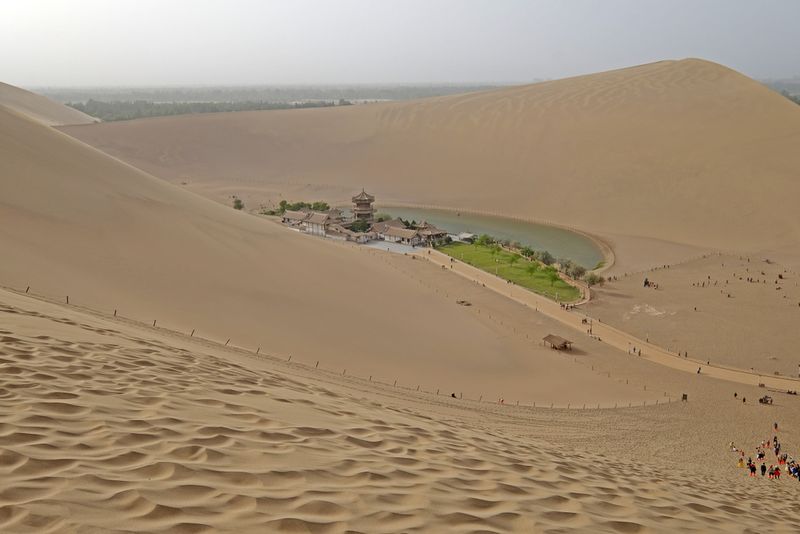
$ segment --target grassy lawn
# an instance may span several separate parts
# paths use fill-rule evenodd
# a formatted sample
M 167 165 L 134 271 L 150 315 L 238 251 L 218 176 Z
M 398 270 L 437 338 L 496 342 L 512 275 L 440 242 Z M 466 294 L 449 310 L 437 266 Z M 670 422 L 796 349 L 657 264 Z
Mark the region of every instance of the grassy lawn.
M 504 250 L 494 252 L 491 246 L 461 243 L 452 243 L 437 249 L 456 259 L 524 287 L 552 299 L 557 299 L 562 302 L 569 302 L 579 299 L 581 295 L 579 290 L 560 279 L 552 281 L 548 273 L 555 270 Z M 529 271 L 534 264 L 537 270 Z M 519 257 L 516 261 L 511 258 L 515 256 Z

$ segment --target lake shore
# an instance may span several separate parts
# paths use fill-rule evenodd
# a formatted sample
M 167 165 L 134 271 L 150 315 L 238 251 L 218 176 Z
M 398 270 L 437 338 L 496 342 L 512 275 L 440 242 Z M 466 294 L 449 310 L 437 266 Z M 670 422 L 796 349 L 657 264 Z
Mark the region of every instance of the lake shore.
M 602 258 L 600 267 L 592 266 L 586 266 L 588 271 L 599 273 L 605 272 L 613 267 L 616 261 L 616 256 L 612 246 L 608 241 L 597 235 L 578 228 L 541 219 L 511 216 L 489 211 L 456 208 L 440 205 L 436 205 L 394 202 L 390 202 L 386 204 L 380 204 L 380 210 L 386 209 L 391 215 L 391 207 L 428 210 L 435 210 L 450 213 L 459 213 L 507 220 L 544 226 L 566 231 L 579 235 L 590 241 L 598 250 Z

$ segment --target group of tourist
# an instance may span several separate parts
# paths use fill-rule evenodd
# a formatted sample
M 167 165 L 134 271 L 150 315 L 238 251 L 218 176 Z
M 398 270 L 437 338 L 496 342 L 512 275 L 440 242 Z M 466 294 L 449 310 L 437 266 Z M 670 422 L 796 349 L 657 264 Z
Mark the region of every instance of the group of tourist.
M 650 280 L 646 276 L 643 283 L 643 287 L 655 289 L 657 290 L 659 288 L 658 284 Z
M 744 458 L 745 451 L 736 447 L 732 441 L 729 445 L 730 451 L 739 453 L 737 467 L 746 469 L 750 477 L 757 477 L 759 472 L 762 477 L 766 476 L 770 479 L 779 480 L 783 472 L 800 481 L 800 463 L 781 450 L 782 446 L 777 436 L 778 428 L 777 422 L 772 426 L 775 433 L 771 439 L 764 440 L 755 448 L 755 461 L 752 457 Z M 774 463 L 767 466 L 767 454 L 775 455 Z

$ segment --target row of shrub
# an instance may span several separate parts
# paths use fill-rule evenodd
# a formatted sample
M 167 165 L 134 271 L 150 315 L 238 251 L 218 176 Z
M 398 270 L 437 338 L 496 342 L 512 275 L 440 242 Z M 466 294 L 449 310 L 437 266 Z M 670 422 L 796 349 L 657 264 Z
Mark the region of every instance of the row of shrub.
M 260 212 L 264 215 L 282 215 L 287 211 L 298 211 L 305 208 L 322 212 L 328 211 L 330 208 L 329 204 L 323 201 L 308 202 L 300 201 L 292 203 L 282 199 L 276 209 L 265 209 Z
M 590 286 L 600 284 L 604 282 L 604 278 L 594 273 L 587 272 L 586 268 L 567 258 L 555 258 L 550 252 L 545 250 L 539 251 L 515 241 L 504 239 L 497 239 L 487 234 L 481 234 L 474 242 L 479 245 L 488 246 L 495 244 L 517 252 L 522 256 L 530 260 L 539 262 L 547 266 L 557 265 L 559 270 L 571 278 L 577 280 L 582 279 Z

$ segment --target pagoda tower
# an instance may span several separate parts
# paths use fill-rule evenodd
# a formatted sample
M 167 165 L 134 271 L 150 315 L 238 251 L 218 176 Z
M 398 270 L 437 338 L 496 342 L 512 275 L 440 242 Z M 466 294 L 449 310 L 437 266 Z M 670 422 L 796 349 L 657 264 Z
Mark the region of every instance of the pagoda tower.
M 372 205 L 376 197 L 366 193 L 362 188 L 362 192 L 352 198 L 353 206 L 352 211 L 354 220 L 363 220 L 369 222 L 373 221 L 375 209 Z

